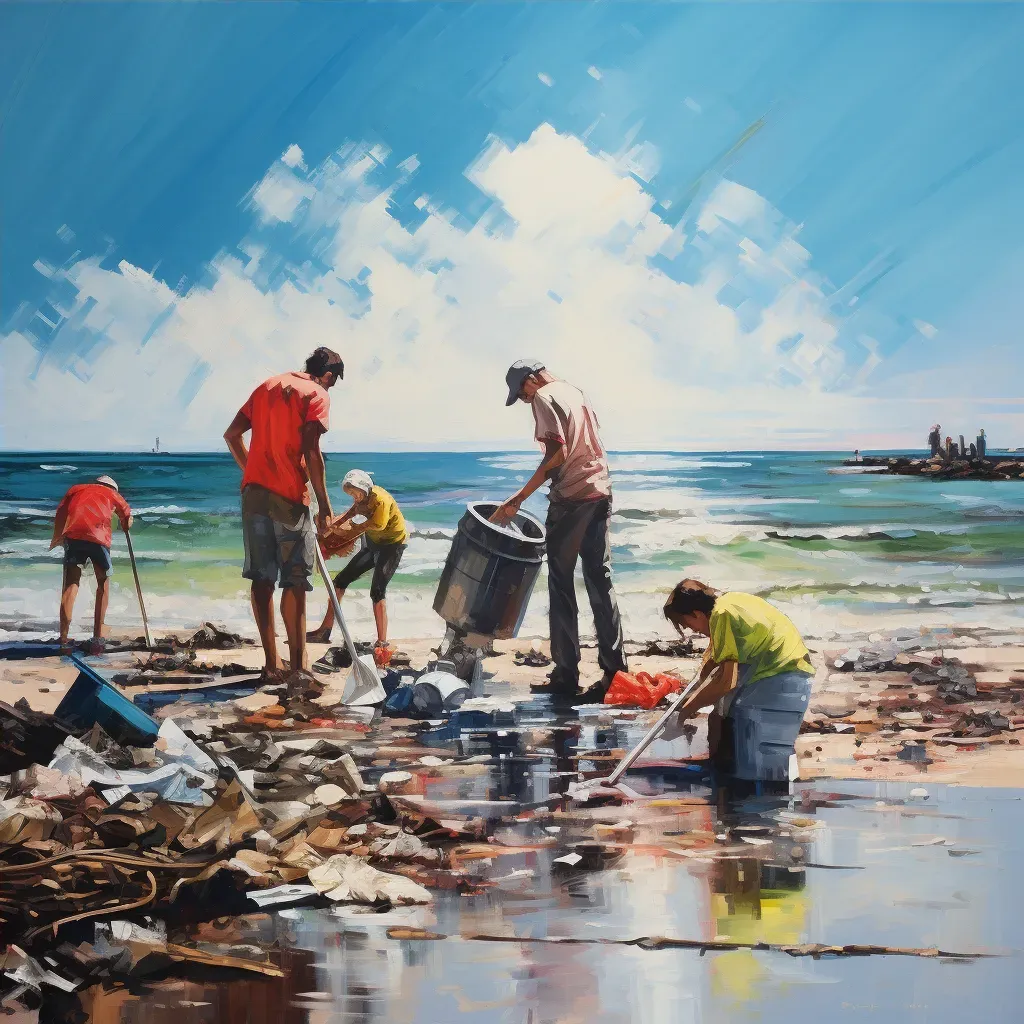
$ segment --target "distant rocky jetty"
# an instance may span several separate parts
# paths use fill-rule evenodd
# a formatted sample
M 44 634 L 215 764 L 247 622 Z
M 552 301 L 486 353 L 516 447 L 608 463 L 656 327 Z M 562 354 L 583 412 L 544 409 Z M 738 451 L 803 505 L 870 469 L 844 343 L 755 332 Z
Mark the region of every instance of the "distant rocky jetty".
M 989 456 L 984 458 L 958 458 L 946 459 L 941 456 L 927 458 L 899 457 L 879 457 L 865 456 L 859 461 L 852 459 L 842 463 L 848 467 L 861 467 L 876 471 L 883 469 L 894 475 L 921 476 L 942 480 L 957 479 L 998 480 L 1024 479 L 1024 458 L 1001 458 Z

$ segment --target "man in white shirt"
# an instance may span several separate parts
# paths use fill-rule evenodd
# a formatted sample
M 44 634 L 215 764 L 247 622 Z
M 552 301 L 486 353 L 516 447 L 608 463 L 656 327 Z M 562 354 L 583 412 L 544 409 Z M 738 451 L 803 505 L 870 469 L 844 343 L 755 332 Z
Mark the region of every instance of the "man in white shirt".
M 598 433 L 598 421 L 585 396 L 575 387 L 554 377 L 539 362 L 517 361 L 505 375 L 509 390 L 506 406 L 521 400 L 531 405 L 536 423 L 535 437 L 545 448 L 542 463 L 520 490 L 500 506 L 491 519 L 506 523 L 518 512 L 523 502 L 550 478 L 549 508 L 546 520 L 551 654 L 554 665 L 549 684 L 532 688 L 559 697 L 574 697 L 578 689 L 580 652 L 574 574 L 577 561 L 582 560 L 583 575 L 594 617 L 603 679 L 587 692 L 587 700 L 601 701 L 615 672 L 627 669 L 620 616 L 612 584 L 610 540 L 611 493 L 607 457 Z

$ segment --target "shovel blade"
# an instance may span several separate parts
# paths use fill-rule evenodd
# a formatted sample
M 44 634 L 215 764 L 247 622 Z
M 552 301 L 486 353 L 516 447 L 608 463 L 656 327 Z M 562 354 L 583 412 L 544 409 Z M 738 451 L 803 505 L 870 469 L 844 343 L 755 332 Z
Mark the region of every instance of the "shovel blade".
M 343 692 L 341 703 L 352 706 L 363 706 L 381 703 L 386 699 L 387 695 L 381 682 L 380 677 L 372 656 L 363 654 L 354 661 Z

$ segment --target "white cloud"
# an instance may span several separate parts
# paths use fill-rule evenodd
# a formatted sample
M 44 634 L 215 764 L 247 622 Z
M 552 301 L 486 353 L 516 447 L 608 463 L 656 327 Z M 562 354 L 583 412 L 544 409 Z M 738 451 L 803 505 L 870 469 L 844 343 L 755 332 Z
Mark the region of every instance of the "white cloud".
M 291 168 L 282 162 L 272 168 L 250 194 L 250 198 L 265 223 L 278 222 L 286 222 L 292 220 L 303 200 L 312 198 L 314 191 L 309 184 L 293 172 Z
M 654 197 L 626 170 L 657 168 L 657 152 L 649 145 L 634 146 L 624 158 L 592 153 L 580 140 L 543 125 L 514 149 L 492 139 L 466 174 L 494 203 L 468 231 L 428 196 L 415 202 L 426 219 L 412 232 L 392 216 L 391 195 L 417 171 L 414 157 L 396 166 L 390 185 L 376 183 L 390 156 L 383 150 L 349 145 L 308 174 L 291 146 L 248 195 L 255 221 L 250 235 L 220 254 L 210 266 L 210 285 L 181 294 L 125 260 L 113 271 L 87 259 L 54 276 L 72 294 L 46 344 L 24 323 L 1 339 L 7 446 L 115 448 L 148 443 L 156 433 L 174 448 L 218 446 L 223 429 L 256 381 L 301 362 L 320 343 L 342 351 L 349 371 L 337 390 L 329 448 L 530 445 L 529 412 L 503 407 L 503 376 L 509 362 L 532 353 L 591 393 L 610 446 L 786 446 L 786 431 L 811 426 L 836 442 L 870 447 L 862 423 L 890 431 L 904 403 L 874 402 L 856 391 L 880 359 L 876 342 L 845 330 L 794 226 L 755 191 L 722 180 L 700 201 L 697 213 L 673 228 L 654 211 Z
M 539 72 L 537 76 L 540 82 L 544 85 L 548 87 L 554 86 L 553 79 L 547 74 L 543 72 Z
M 688 109 L 697 114 L 702 113 L 702 107 L 696 100 L 688 96 L 684 100 L 684 104 Z
M 281 157 L 281 162 L 291 168 L 306 169 L 303 152 L 298 145 L 293 143 L 287 149 Z
M 602 72 L 595 66 L 590 66 L 587 71 L 588 75 L 589 75 L 596 80 L 600 81 L 603 76 Z

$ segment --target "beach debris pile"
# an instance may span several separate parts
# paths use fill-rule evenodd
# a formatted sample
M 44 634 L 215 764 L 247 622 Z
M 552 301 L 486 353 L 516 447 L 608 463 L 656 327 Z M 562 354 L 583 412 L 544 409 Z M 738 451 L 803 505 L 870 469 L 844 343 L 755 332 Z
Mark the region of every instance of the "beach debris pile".
M 12 709 L 6 720 L 31 728 L 35 745 L 22 742 L 19 753 L 45 754 L 39 761 L 0 776 L 0 940 L 9 945 L 2 972 L 7 981 L 6 1005 L 42 988 L 70 992 L 99 978 L 140 971 L 147 977 L 186 961 L 218 966 L 219 958 L 166 940 L 166 929 L 216 917 L 303 902 L 354 902 L 380 907 L 430 903 L 431 887 L 456 888 L 464 882 L 462 873 L 451 870 L 444 844 L 480 834 L 456 819 L 442 824 L 407 804 L 398 809 L 387 794 L 401 794 L 421 786 L 413 772 L 383 772 L 375 784 L 367 783 L 350 750 L 368 731 L 358 718 L 309 735 L 302 727 L 308 712 L 297 699 L 294 707 L 271 702 L 257 719 L 238 707 L 232 723 L 213 730 L 165 717 L 151 748 L 117 744 L 98 725 L 76 736 L 52 716 Z M 222 965 L 272 974 L 278 969 L 262 955 L 224 956 Z M 263 725 L 290 722 L 287 737 Z M 140 913 L 158 919 L 140 925 Z
M 875 639 L 841 651 L 826 652 L 827 678 L 817 685 L 801 730 L 802 735 L 852 734 L 855 748 L 851 756 L 857 761 L 894 759 L 925 767 L 933 763 L 934 748 L 955 746 L 969 750 L 979 742 L 1020 744 L 1016 732 L 1024 728 L 1024 677 L 1012 676 L 1004 683 L 980 682 L 974 670 L 955 657 L 934 654 L 923 637 L 907 637 L 892 639 Z M 821 751 L 805 748 L 801 756 L 808 758 Z

